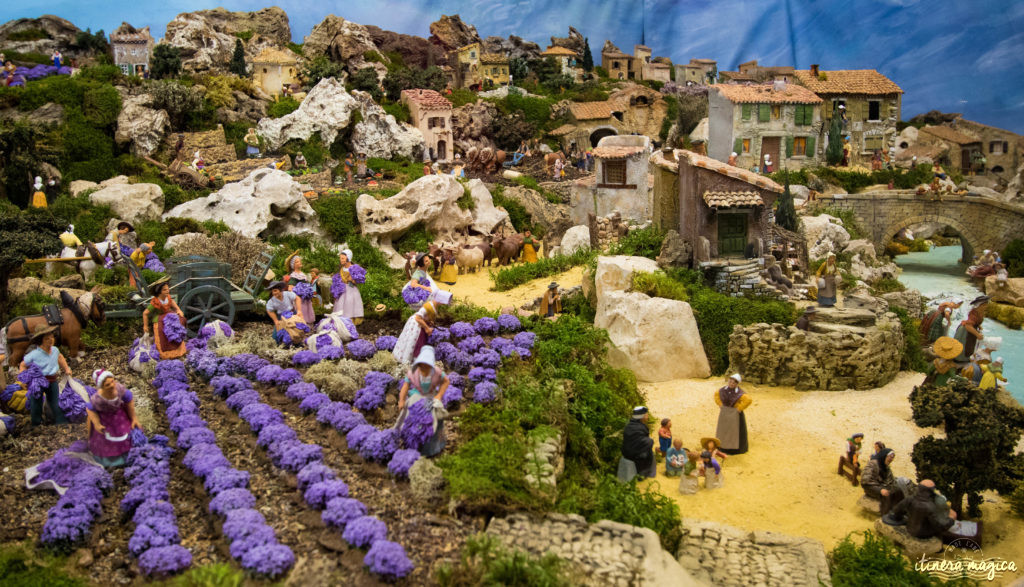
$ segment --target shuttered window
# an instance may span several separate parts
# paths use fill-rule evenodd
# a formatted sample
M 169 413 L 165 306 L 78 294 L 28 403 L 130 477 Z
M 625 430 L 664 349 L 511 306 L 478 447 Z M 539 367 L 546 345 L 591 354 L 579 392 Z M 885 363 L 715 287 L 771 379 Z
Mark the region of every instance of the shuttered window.
M 794 137 L 790 136 L 791 137 L 786 137 L 786 157 L 788 158 L 794 156 Z
M 750 120 L 751 116 L 751 104 L 742 104 L 741 109 L 741 120 Z
M 815 137 L 810 136 L 805 139 L 806 143 L 805 152 L 806 157 L 807 156 L 813 157 L 815 154 Z
M 750 153 L 751 147 L 751 140 L 749 139 L 743 139 L 742 148 L 742 153 L 746 154 Z
M 758 118 L 759 122 L 766 122 L 770 121 L 771 115 L 771 110 L 770 105 L 766 104 L 759 104 Z
M 737 137 L 734 142 L 733 151 L 738 154 L 743 152 L 743 139 Z
M 795 114 L 794 119 L 796 125 L 811 125 L 813 122 L 813 105 L 801 104 L 795 105 Z
M 806 147 L 807 137 L 793 137 L 793 156 L 806 156 L 807 154 Z

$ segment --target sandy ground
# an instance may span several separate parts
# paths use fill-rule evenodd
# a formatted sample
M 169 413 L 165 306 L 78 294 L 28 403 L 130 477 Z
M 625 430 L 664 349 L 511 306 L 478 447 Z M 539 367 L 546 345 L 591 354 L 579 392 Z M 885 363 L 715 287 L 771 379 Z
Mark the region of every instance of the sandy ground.
M 510 290 L 501 292 L 491 290 L 494 284 L 489 275 L 488 268 L 484 267 L 474 273 L 460 275 L 455 285 L 451 286 L 439 283 L 441 288 L 452 292 L 456 299 L 495 310 L 510 306 L 516 308 L 541 296 L 552 281 L 557 281 L 564 289 L 581 284 L 583 267 L 579 266 L 557 275 L 537 279 Z M 497 272 L 497 266 L 490 269 Z
M 898 454 L 893 464 L 894 474 L 914 478 L 914 468 L 909 456 L 918 437 L 941 432 L 937 429 L 921 429 L 912 423 L 908 394 L 923 376 L 905 371 L 887 386 L 870 391 L 800 392 L 788 388 L 742 385 L 754 401 L 747 413 L 750 452 L 728 457 L 722 466 L 726 484 L 720 489 L 684 496 L 677 491 L 678 481 L 664 476 L 664 463 L 659 463 L 659 475 L 645 484 L 676 500 L 684 517 L 721 522 L 748 530 L 769 530 L 819 539 L 829 551 L 848 533 L 872 528 L 875 520 L 855 505 L 863 491 L 835 473 L 844 438 L 858 431 L 866 434 L 862 462 L 866 462 L 874 442 L 879 439 Z M 673 437 L 682 437 L 684 446 L 693 449 L 703 436 L 714 436 L 719 411 L 713 400 L 714 391 L 724 384 L 724 379 L 693 379 L 641 385 L 653 418 L 671 417 Z M 984 534 L 983 555 L 1017 561 L 1019 577 L 1024 575 L 1024 522 L 1012 516 L 1006 503 L 993 492 L 983 507 Z

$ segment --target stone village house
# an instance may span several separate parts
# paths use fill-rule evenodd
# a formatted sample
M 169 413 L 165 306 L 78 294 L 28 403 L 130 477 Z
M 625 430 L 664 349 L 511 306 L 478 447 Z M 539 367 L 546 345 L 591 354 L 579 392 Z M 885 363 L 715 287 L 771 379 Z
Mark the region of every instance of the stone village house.
M 509 59 L 499 54 L 486 54 L 482 52 L 480 42 L 475 42 L 459 48 L 449 53 L 449 61 L 453 74 L 453 87 L 480 90 L 490 86 L 496 87 L 508 85 L 510 80 L 509 75 Z
M 409 108 L 411 123 L 420 130 L 424 138 L 424 157 L 432 160 L 447 161 L 452 157 L 453 140 L 452 115 L 452 103 L 439 93 L 433 90 L 425 89 L 402 90 L 401 101 Z
M 548 133 L 560 142 L 565 153 L 595 148 L 605 136 L 635 134 L 657 136 L 668 108 L 661 93 L 641 85 L 631 84 L 612 93 L 608 100 L 593 102 L 568 102 L 569 122 Z
M 689 64 L 675 64 L 676 83 L 680 85 L 711 85 L 716 83 L 718 75 L 717 62 L 711 59 L 705 59 L 691 58 Z
M 581 60 L 579 55 L 574 51 L 565 47 L 552 45 L 540 54 L 543 58 L 552 57 L 559 66 L 561 74 L 570 76 L 577 82 L 582 80 L 582 69 L 580 66 Z
M 148 26 L 138 30 L 124 21 L 109 37 L 115 65 L 121 69 L 122 74 L 142 76 L 149 68 L 149 59 L 155 43 Z
M 261 88 L 268 94 L 275 97 L 281 95 L 284 86 L 298 83 L 298 58 L 292 51 L 272 48 L 268 47 L 262 50 L 252 61 L 253 83 Z
M 1024 137 L 1014 132 L 987 125 L 962 118 L 958 118 L 949 125 L 959 132 L 977 137 L 981 142 L 981 150 L 985 159 L 984 172 L 1004 181 L 1009 181 L 1016 175 L 1016 171 L 1022 163 L 1022 153 L 1024 153 Z
M 662 230 L 675 230 L 694 247 L 694 264 L 723 257 L 759 256 L 768 250 L 775 239 L 773 205 L 784 188 L 767 177 L 685 150 L 656 151 L 650 159 L 653 174 L 652 223 Z
M 777 81 L 769 84 L 718 84 L 709 89 L 708 140 L 708 154 L 713 158 L 723 162 L 729 159 L 731 152 L 738 153 L 737 165 L 745 169 L 762 168 L 766 155 L 770 155 L 774 171 L 782 168 L 793 169 L 816 166 L 819 161 L 816 147 L 821 125 L 821 99 L 808 89 L 794 84 Z
M 963 133 L 946 126 L 926 126 L 918 130 L 918 145 L 941 147 L 934 156 L 934 160 L 950 172 L 958 171 L 966 176 L 977 168 L 981 170 L 982 144 L 980 138 Z
M 665 59 L 660 57 L 652 61 L 652 52 L 650 48 L 643 45 L 634 45 L 634 55 L 629 55 L 624 53 L 609 41 L 606 41 L 601 53 L 602 59 L 601 65 L 607 72 L 610 78 L 614 80 L 652 80 L 666 82 L 670 81 L 672 68 L 671 63 L 664 63 Z
M 845 106 L 846 120 L 843 131 L 844 136 L 849 136 L 852 149 L 850 164 L 869 167 L 873 153 L 877 148 L 886 154 L 894 145 L 897 132 L 896 125 L 900 118 L 902 89 L 884 75 L 875 70 L 843 70 L 823 71 L 815 64 L 808 70 L 796 70 L 794 74 L 797 82 L 815 93 L 823 100 L 822 111 L 823 122 L 818 141 L 818 149 L 823 153 L 826 146 L 826 139 L 832 116 L 840 115 L 840 105 Z
M 649 161 L 651 154 L 651 142 L 648 137 L 639 135 L 605 136 L 593 151 L 595 162 L 594 174 L 577 180 L 571 187 L 570 200 L 570 215 L 574 225 L 587 224 L 589 212 L 599 216 L 606 216 L 616 211 L 620 213 L 623 220 L 632 220 L 640 224 L 651 219 Z

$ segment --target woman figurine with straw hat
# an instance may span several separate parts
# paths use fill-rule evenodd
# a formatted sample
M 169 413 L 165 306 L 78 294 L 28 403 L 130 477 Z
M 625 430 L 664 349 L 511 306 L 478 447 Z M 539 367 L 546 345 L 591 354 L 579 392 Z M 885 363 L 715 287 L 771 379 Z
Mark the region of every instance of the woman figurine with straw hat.
M 170 295 L 169 277 L 164 277 L 151 284 L 149 289 L 152 296 L 150 303 L 143 313 L 143 328 L 146 335 L 150 335 L 150 325 L 152 325 L 154 341 L 162 359 L 173 359 L 183 356 L 186 352 L 186 343 L 183 336 L 179 343 L 174 343 L 169 340 L 162 320 L 165 315 L 173 313 L 177 315 L 183 330 L 186 322 L 184 314 Z
M 433 331 L 437 316 L 436 307 L 434 301 L 426 301 L 419 310 L 408 319 L 392 351 L 395 358 L 400 364 L 406 365 L 411 364 L 414 358 L 418 356 L 421 350 L 426 344 L 429 336 Z
M 124 465 L 125 456 L 132 447 L 131 431 L 136 428 L 142 430 L 137 418 L 132 392 L 116 380 L 111 372 L 104 369 L 98 369 L 92 372 L 97 391 L 91 397 L 87 412 L 89 435 L 89 452 L 105 467 L 115 467 Z
M 552 282 L 548 287 L 541 299 L 539 311 L 541 317 L 553 318 L 556 313 L 562 313 L 561 298 L 558 290 L 559 286 L 556 282 Z
M 430 457 L 440 453 L 444 449 L 445 440 L 443 429 L 444 418 L 447 414 L 443 407 L 441 400 L 449 385 L 449 379 L 442 370 L 435 367 L 435 354 L 433 346 L 424 346 L 420 351 L 402 383 L 398 399 L 399 416 L 394 428 L 399 431 L 408 413 L 408 407 L 423 400 L 430 403 L 434 418 L 434 433 L 419 449 L 422 456 Z
M 48 381 L 48 386 L 45 391 L 45 400 L 50 406 L 56 424 L 63 424 L 68 422 L 58 402 L 59 398 L 59 372 L 62 371 L 70 377 L 72 372 L 65 359 L 55 344 L 55 334 L 58 328 L 54 326 L 39 325 L 33 332 L 30 343 L 38 346 L 26 354 L 20 366 L 21 371 L 28 369 L 29 365 L 34 365 L 39 368 Z M 43 397 L 29 397 L 30 415 L 31 423 L 34 427 L 42 424 L 43 406 L 44 402 Z
M 818 305 L 822 307 L 831 307 L 835 306 L 837 299 L 837 282 L 839 275 L 835 253 L 829 252 L 825 261 L 818 269 L 816 273 L 818 279 L 817 288 L 818 286 L 817 301 Z
M 975 298 L 971 303 L 971 308 L 966 319 L 961 322 L 956 331 L 954 338 L 964 346 L 955 360 L 962 365 L 968 363 L 974 353 L 978 341 L 985 339 L 981 332 L 989 300 L 989 296 L 983 295 Z
M 340 267 L 337 276 L 344 285 L 344 289 L 333 301 L 333 311 L 353 320 L 354 325 L 361 323 L 364 315 L 363 301 L 357 284 L 350 274 L 350 270 L 353 265 L 352 260 L 352 251 L 344 248 L 339 255 Z
M 954 359 L 962 352 L 963 346 L 959 341 L 947 336 L 942 336 L 936 340 L 933 346 L 933 351 L 936 356 L 929 368 L 928 373 L 923 383 L 938 386 L 945 386 L 951 377 L 956 376 L 958 372 Z
M 721 442 L 716 437 L 703 437 L 700 441 L 701 451 L 707 451 L 722 464 L 728 455 L 720 450 Z
M 310 284 L 310 279 L 308 275 L 302 271 L 302 265 L 303 261 L 302 257 L 298 255 L 298 251 L 294 251 L 285 261 L 285 270 L 287 273 L 282 279 L 288 286 L 289 291 L 293 291 L 295 286 L 301 283 Z M 311 325 L 316 321 L 315 314 L 312 303 L 312 298 L 306 299 L 300 296 L 301 304 L 301 314 L 303 319 L 306 323 Z
M 730 455 L 742 454 L 749 451 L 747 429 L 744 411 L 752 402 L 739 385 L 742 377 L 737 373 L 730 376 L 726 385 L 715 392 L 714 400 L 720 408 L 716 435 L 721 441 L 721 451 Z

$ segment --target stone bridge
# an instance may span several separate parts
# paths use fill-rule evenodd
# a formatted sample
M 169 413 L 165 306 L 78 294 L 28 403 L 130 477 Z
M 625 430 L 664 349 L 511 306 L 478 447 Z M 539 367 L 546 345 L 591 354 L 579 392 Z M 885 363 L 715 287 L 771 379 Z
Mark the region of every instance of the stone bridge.
M 853 211 L 859 223 L 868 233 L 877 250 L 881 252 L 901 229 L 920 223 L 935 222 L 950 226 L 961 237 L 964 259 L 969 261 L 975 254 L 985 249 L 1002 250 L 1012 239 L 1024 237 L 1024 207 L 1009 204 L 977 196 L 943 195 L 939 200 L 933 195 L 916 195 L 912 190 L 884 190 L 871 192 L 820 197 L 815 202 L 819 206 Z

